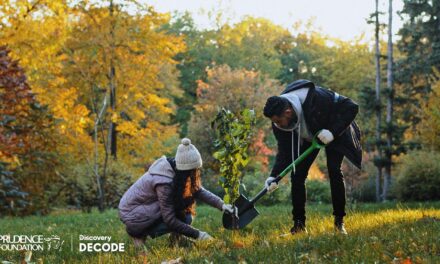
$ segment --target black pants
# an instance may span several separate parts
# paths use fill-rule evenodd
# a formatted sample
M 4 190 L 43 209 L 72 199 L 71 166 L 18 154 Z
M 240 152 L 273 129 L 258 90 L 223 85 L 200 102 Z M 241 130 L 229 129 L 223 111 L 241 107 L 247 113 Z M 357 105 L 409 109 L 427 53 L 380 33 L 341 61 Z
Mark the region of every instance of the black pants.
M 129 235 L 136 238 L 144 238 L 148 236 L 152 238 L 156 238 L 166 234 L 172 232 L 171 228 L 167 226 L 161 218 L 151 224 L 147 224 L 141 221 L 130 223 L 126 223 L 126 230 Z M 186 214 L 185 221 L 186 224 L 191 225 L 193 219 L 191 214 Z
M 326 148 L 327 165 L 330 181 L 331 193 L 333 209 L 333 215 L 338 216 L 345 216 L 345 206 L 346 202 L 345 185 L 344 177 L 341 170 L 341 166 L 344 155 L 330 148 Z M 294 220 L 299 220 L 306 221 L 305 213 L 306 193 L 305 182 L 310 168 L 312 164 L 319 152 L 319 149 L 314 151 L 307 157 L 296 167 L 295 174 L 292 171 L 291 178 L 291 192 L 293 209 L 292 212 Z M 300 152 L 302 153 L 310 146 L 310 142 L 303 142 Z

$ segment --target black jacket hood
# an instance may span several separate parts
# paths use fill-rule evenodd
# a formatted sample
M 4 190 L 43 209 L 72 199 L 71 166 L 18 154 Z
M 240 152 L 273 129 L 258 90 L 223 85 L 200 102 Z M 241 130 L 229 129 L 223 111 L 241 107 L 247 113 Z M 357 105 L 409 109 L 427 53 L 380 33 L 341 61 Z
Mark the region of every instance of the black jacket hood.
M 308 80 L 303 79 L 299 79 L 287 85 L 285 89 L 281 94 L 284 94 L 292 91 L 297 90 L 301 88 L 306 88 L 304 87 L 313 88 L 314 90 L 315 86 L 314 83 Z

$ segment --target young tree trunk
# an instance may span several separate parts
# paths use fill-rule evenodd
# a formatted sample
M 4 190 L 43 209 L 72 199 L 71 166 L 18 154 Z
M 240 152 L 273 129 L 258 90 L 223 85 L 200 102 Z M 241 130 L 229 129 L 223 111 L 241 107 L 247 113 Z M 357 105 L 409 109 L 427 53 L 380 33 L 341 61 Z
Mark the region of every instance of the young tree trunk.
M 110 65 L 108 77 L 109 78 L 110 100 L 110 104 L 113 114 L 116 110 L 116 88 L 115 81 L 116 75 L 114 63 L 115 47 L 115 23 L 113 19 L 114 17 L 114 6 L 112 0 L 110 2 L 109 8 L 111 28 L 110 31 L 110 39 L 111 43 L 110 44 L 111 48 L 110 55 Z M 117 158 L 117 145 L 116 126 L 115 122 L 111 121 L 109 128 L 109 151 L 115 161 Z
M 109 131 L 109 150 L 115 161 L 117 158 L 117 142 L 116 127 L 116 123 L 112 121 L 110 122 Z M 115 113 L 116 107 L 116 87 L 114 83 L 115 75 L 115 68 L 112 61 L 110 68 L 109 77 L 110 75 L 110 104 L 112 111 L 112 113 Z
M 101 189 L 99 184 L 98 183 L 100 182 L 99 167 L 99 153 L 98 148 L 99 144 L 98 133 L 98 127 L 100 123 L 98 113 L 96 113 L 97 117 L 94 123 L 94 168 L 94 175 L 96 179 L 97 185 L 98 197 L 102 196 L 101 195 Z
M 387 58 L 387 85 L 388 91 L 386 120 L 387 134 L 386 164 L 384 174 L 384 183 L 382 197 L 385 201 L 387 199 L 392 177 L 391 173 L 392 159 L 392 144 L 393 128 L 392 124 L 393 110 L 393 99 L 394 95 L 393 82 L 393 52 L 392 29 L 392 0 L 389 0 L 389 8 L 388 35 Z
M 380 73 L 380 60 L 379 37 L 379 29 L 380 31 L 379 19 L 378 0 L 376 0 L 375 23 L 375 57 L 376 79 L 375 87 L 376 93 L 376 102 L 375 106 L 376 116 L 376 143 L 377 153 L 376 160 L 380 160 L 376 165 L 377 169 L 376 182 L 376 201 L 381 201 L 381 188 L 382 170 L 381 159 L 382 161 L 381 138 L 381 109 L 380 88 L 380 84 L 381 80 Z
M 116 152 L 116 125 L 111 118 L 108 128 L 107 140 L 107 144 L 104 144 L 105 149 L 105 153 L 102 176 L 97 179 L 98 190 L 101 190 L 98 194 L 98 207 L 100 212 L 104 211 L 106 206 L 105 201 L 106 194 L 105 192 L 106 178 L 109 161 L 109 155 L 113 156 L 114 161 L 117 157 Z M 112 114 L 115 113 L 116 107 L 116 92 L 115 77 L 114 54 L 114 48 L 115 38 L 114 33 L 115 27 L 115 23 L 113 20 L 114 11 L 114 7 L 113 0 L 110 0 L 109 5 L 110 27 L 110 44 L 111 48 L 110 53 L 110 63 L 108 75 L 110 99 L 110 107 L 112 111 Z
M 104 135 L 105 134 L 102 121 L 104 116 L 106 112 L 107 104 L 107 95 L 105 95 L 103 100 L 103 104 L 102 108 L 99 112 L 96 112 L 97 117 L 95 121 L 94 131 L 95 135 L 94 137 L 95 141 L 95 173 L 97 188 L 98 208 L 100 212 L 104 211 L 105 207 L 104 200 L 105 202 L 104 196 L 105 198 L 104 185 L 105 181 L 102 180 L 106 177 L 107 162 L 108 158 L 108 153 L 107 148 L 108 142 L 106 142 Z M 105 153 L 105 161 L 103 165 L 103 175 L 100 175 L 98 164 L 99 163 L 98 154 L 99 154 L 98 149 L 99 142 L 98 135 L 98 126 L 100 126 L 104 145 Z

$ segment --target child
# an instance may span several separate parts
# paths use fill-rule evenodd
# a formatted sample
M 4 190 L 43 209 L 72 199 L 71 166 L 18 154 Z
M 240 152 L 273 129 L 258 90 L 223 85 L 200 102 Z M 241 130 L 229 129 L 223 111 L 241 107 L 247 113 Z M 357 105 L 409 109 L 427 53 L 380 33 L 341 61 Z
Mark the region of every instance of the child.
M 234 209 L 232 205 L 225 204 L 222 199 L 202 187 L 200 175 L 202 164 L 201 154 L 188 138 L 184 138 L 178 147 L 175 158 L 168 158 L 164 156 L 154 162 L 146 173 L 131 186 L 123 196 L 119 204 L 119 215 L 121 220 L 126 226 L 127 233 L 133 238 L 136 247 L 141 247 L 145 242 L 147 236 L 154 238 L 172 232 L 176 238 L 182 235 L 199 240 L 208 240 L 213 238 L 208 233 L 198 230 L 191 226 L 192 218 L 195 214 L 195 198 L 200 200 L 215 208 L 232 213 Z

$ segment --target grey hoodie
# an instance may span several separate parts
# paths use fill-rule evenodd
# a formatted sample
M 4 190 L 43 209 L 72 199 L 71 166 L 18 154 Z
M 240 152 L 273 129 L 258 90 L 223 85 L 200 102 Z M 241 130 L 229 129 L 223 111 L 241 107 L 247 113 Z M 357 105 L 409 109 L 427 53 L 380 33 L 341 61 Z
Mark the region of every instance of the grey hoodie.
M 142 222 L 149 226 L 161 218 L 174 231 L 190 237 L 197 238 L 199 234 L 198 230 L 181 221 L 176 217 L 173 202 L 173 180 L 175 173 L 165 156 L 163 156 L 152 164 L 148 171 L 131 186 L 125 193 L 121 199 L 118 208 L 121 221 L 128 226 L 131 223 Z M 219 197 L 206 190 L 202 187 L 199 191 L 194 194 L 195 198 L 201 200 L 206 203 L 221 210 L 224 203 Z
M 290 132 L 292 133 L 292 160 L 295 156 L 293 147 L 294 143 L 294 132 L 296 129 L 297 135 L 297 157 L 299 157 L 300 151 L 300 145 L 302 144 L 302 140 L 306 140 L 312 142 L 313 136 L 308 129 L 307 126 L 303 111 L 302 106 L 307 96 L 309 88 L 305 87 L 307 88 L 303 88 L 284 94 L 280 95 L 280 97 L 283 97 L 289 100 L 294 110 L 297 117 L 297 122 L 288 128 L 283 128 L 276 125 L 278 124 L 274 124 L 277 128 L 283 131 Z M 293 169 L 295 173 L 295 166 Z

